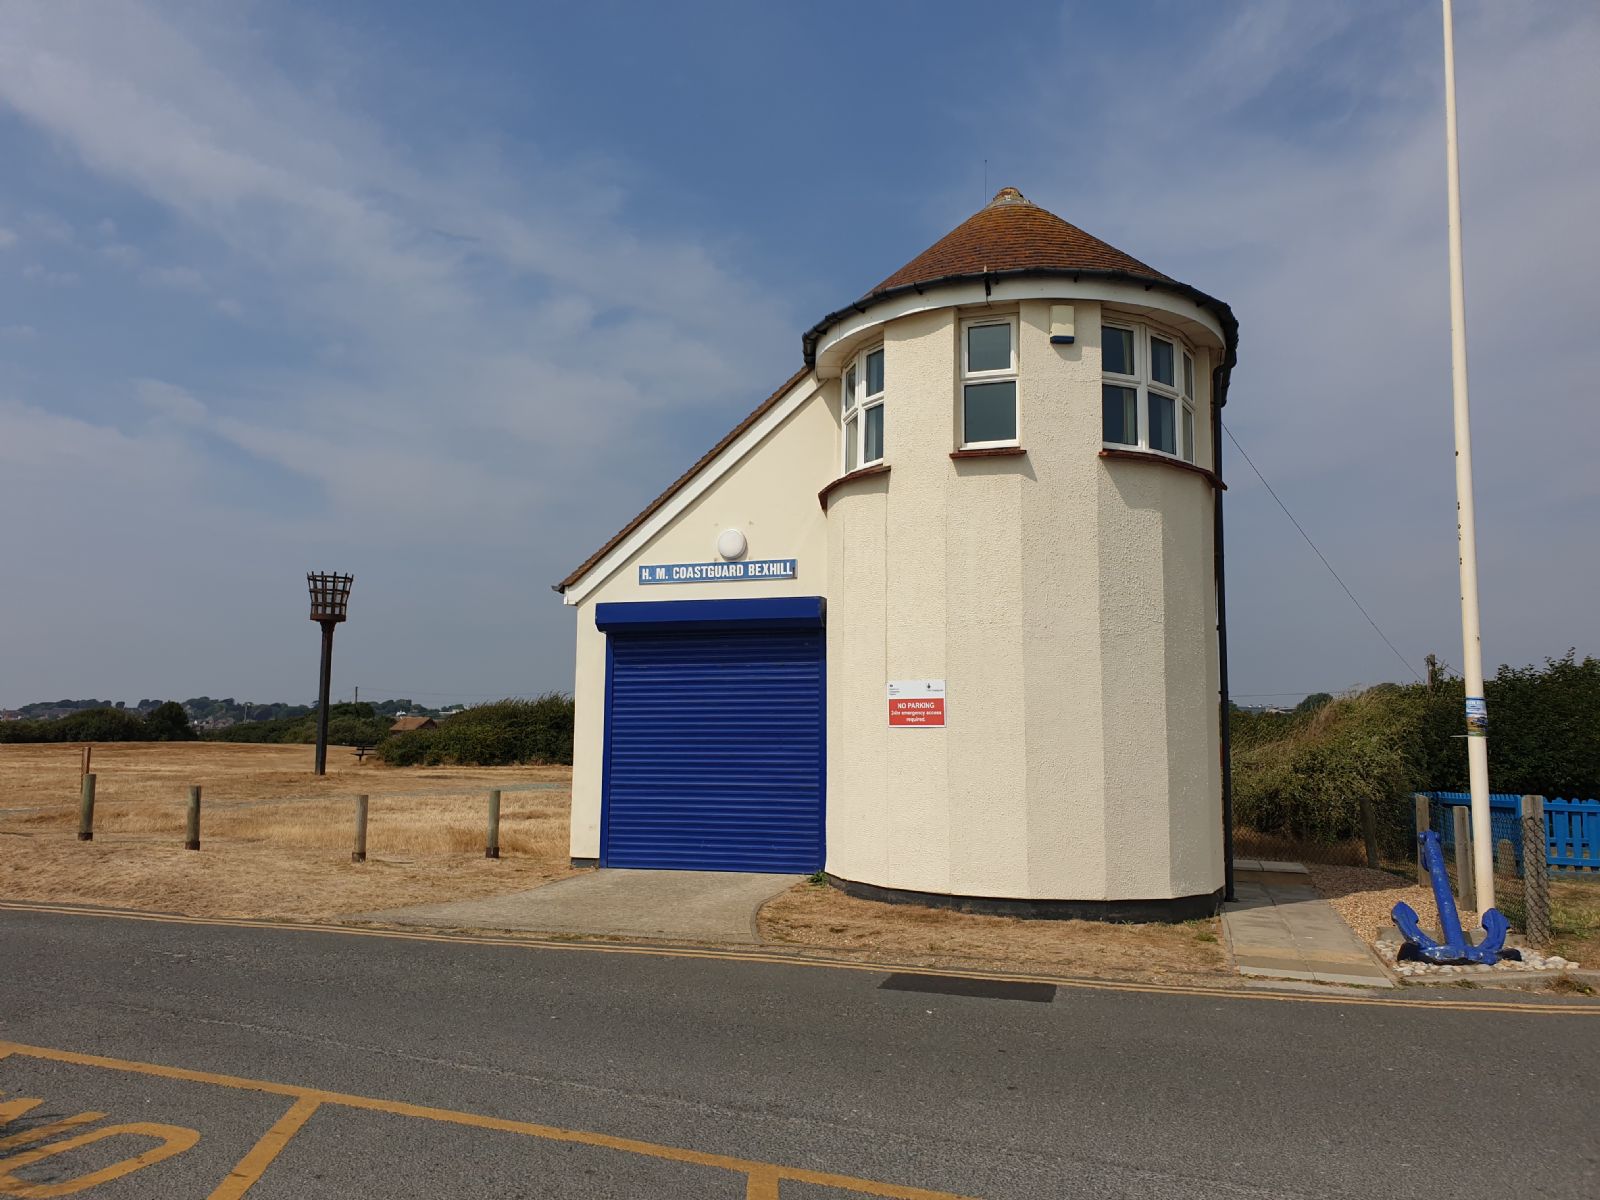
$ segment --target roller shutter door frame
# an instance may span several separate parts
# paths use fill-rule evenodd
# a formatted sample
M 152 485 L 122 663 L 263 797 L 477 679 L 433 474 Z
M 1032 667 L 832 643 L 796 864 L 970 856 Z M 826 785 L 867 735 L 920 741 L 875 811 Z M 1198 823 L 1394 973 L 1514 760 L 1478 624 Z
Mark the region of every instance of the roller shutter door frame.
M 824 857 L 826 750 L 824 602 L 821 597 L 597 604 L 596 624 L 607 636 L 601 866 L 804 873 L 821 869 Z

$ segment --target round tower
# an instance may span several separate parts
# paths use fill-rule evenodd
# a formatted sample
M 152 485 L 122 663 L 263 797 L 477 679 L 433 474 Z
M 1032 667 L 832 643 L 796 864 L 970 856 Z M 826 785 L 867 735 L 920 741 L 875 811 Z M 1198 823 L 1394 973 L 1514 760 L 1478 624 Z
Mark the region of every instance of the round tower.
M 827 751 L 826 872 L 855 893 L 1034 915 L 1178 919 L 1215 911 L 1223 884 L 1217 583 L 1214 535 L 1221 490 L 1215 444 L 1238 332 L 1229 307 L 1099 240 L 1004 188 L 989 205 L 851 305 L 825 316 L 803 339 L 808 364 L 829 391 L 839 440 L 836 478 L 823 489 L 827 553 Z M 943 699 L 943 722 L 885 718 L 899 692 Z

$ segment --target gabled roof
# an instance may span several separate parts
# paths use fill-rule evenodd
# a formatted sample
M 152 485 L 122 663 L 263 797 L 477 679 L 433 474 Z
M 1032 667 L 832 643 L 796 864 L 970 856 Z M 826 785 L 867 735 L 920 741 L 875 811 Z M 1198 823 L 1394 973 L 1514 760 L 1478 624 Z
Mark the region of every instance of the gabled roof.
M 1134 282 L 1182 296 L 1214 314 L 1222 327 L 1226 348 L 1216 394 L 1219 407 L 1225 404 L 1229 379 L 1236 358 L 1237 322 L 1227 304 L 1168 276 L 1030 202 L 1016 188 L 1002 188 L 989 204 L 852 304 L 829 314 L 801 338 L 806 364 L 611 539 L 554 588 L 564 593 L 668 502 L 779 402 L 815 365 L 815 350 L 823 334 L 839 319 L 885 297 L 952 284 L 1012 277 L 1062 275 Z
M 577 582 L 594 566 L 688 484 L 708 465 L 778 403 L 780 399 L 810 373 L 810 367 L 802 367 L 697 461 L 641 512 L 562 581 L 554 586 L 554 591 L 563 592 Z

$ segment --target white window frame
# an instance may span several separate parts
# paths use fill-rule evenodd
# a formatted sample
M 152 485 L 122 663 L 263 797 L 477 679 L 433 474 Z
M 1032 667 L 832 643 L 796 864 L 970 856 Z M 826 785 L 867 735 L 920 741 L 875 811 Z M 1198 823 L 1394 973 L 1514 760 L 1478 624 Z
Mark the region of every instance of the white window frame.
M 961 432 L 960 450 L 1016 447 L 1021 445 L 1021 398 L 1019 378 L 1019 337 L 1018 320 L 1016 314 L 994 314 L 966 318 L 960 324 L 960 356 L 961 368 L 957 399 Z M 974 441 L 967 440 L 965 426 L 965 395 L 967 384 L 1010 382 L 1014 383 L 1014 436 L 1009 439 Z M 969 365 L 969 350 L 968 331 L 975 327 L 1002 324 L 1008 327 L 1010 338 L 1010 366 L 1003 370 L 973 371 Z
M 1191 350 L 1180 342 L 1179 349 L 1181 357 L 1179 366 L 1180 376 L 1179 380 L 1182 396 L 1177 435 L 1179 453 L 1184 462 L 1196 464 L 1197 447 L 1195 402 L 1194 397 L 1195 361 Z
M 1183 338 L 1162 327 L 1108 313 L 1102 319 L 1102 349 L 1105 341 L 1104 330 L 1110 328 L 1133 333 L 1135 373 L 1127 375 L 1102 369 L 1102 384 L 1135 389 L 1135 439 L 1131 442 L 1102 441 L 1107 449 L 1136 450 L 1182 462 L 1196 463 L 1196 401 L 1192 394 L 1195 362 L 1193 349 Z M 1173 451 L 1168 451 L 1151 445 L 1150 405 L 1152 395 L 1173 401 Z M 1157 381 L 1153 375 L 1152 338 L 1164 341 L 1174 346 L 1173 363 L 1174 384 L 1170 385 Z
M 887 384 L 886 368 L 884 389 L 872 395 L 865 392 L 868 376 L 866 368 L 867 359 L 874 353 L 883 353 L 884 345 L 879 343 L 862 350 L 847 363 L 841 375 L 841 474 L 880 464 L 886 459 L 884 453 L 871 460 L 865 459 L 866 448 L 865 435 L 867 410 L 883 409 Z M 857 382 L 857 393 L 853 406 L 849 394 L 852 375 Z M 887 444 L 886 412 L 884 418 L 884 448 Z M 851 464 L 851 448 L 855 450 L 855 463 Z

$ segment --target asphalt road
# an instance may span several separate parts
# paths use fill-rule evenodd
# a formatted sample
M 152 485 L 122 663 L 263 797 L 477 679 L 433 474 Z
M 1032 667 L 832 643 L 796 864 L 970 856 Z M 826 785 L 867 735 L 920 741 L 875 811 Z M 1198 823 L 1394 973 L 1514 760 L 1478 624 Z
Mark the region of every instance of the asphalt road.
M 883 972 L 574 948 L 539 948 L 0 910 L 0 1123 L 0 1195 L 182 1198 L 701 1197 L 800 1200 L 855 1196 L 1092 1197 L 1592 1197 L 1600 1193 L 1599 1009 L 1475 1011 L 1483 997 L 1464 992 L 1427 1004 L 1360 1003 L 1060 987 L 1046 1003 L 882 988 Z

